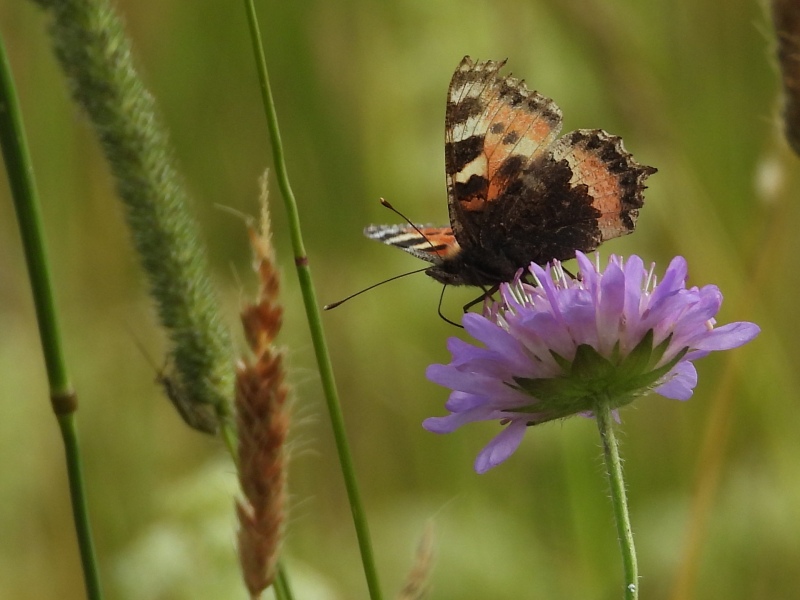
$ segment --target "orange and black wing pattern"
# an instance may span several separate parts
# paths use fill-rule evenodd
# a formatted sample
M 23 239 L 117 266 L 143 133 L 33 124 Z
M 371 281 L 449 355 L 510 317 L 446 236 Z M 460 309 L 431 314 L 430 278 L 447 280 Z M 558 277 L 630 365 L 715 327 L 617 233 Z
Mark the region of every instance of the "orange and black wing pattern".
M 437 265 L 452 257 L 460 250 L 450 227 L 439 227 L 428 225 L 419 225 L 415 227 L 408 225 L 371 225 L 364 230 L 364 235 L 371 239 L 400 248 L 419 258 Z
M 522 80 L 499 74 L 506 61 L 475 61 L 465 56 L 453 74 L 448 91 L 445 122 L 445 159 L 450 227 L 372 226 L 365 230 L 366 236 L 400 248 L 433 264 L 425 272 L 436 280 L 453 285 L 493 286 L 511 280 L 519 269 L 527 268 L 532 261 L 538 264 L 573 258 L 576 250 L 590 252 L 607 240 L 633 232 L 643 202 L 644 180 L 657 169 L 637 163 L 624 147 L 621 139 L 597 128 L 576 130 L 559 138 L 562 121 L 561 111 L 552 100 L 527 88 Z

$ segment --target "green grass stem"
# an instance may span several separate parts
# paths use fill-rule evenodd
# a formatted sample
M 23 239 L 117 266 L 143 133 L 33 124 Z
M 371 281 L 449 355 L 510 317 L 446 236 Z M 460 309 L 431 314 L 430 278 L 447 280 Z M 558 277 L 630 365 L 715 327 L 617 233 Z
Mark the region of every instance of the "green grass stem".
M 276 600 L 294 600 L 294 596 L 292 592 L 288 575 L 285 568 L 280 561 L 277 566 L 277 571 L 276 578 L 273 584 Z
M 269 81 L 267 66 L 253 0 L 244 0 L 257 68 L 265 114 L 269 130 L 272 153 L 278 185 L 285 205 L 296 267 L 326 402 L 358 540 L 363 566 L 371 600 L 381 600 L 381 594 L 365 511 L 360 496 L 352 457 L 347 440 L 342 412 L 330 357 L 323 329 L 320 310 L 302 237 L 300 219 L 296 201 L 290 185 L 281 140 L 276 110 Z
M 51 404 L 58 420 L 64 446 L 74 525 L 77 537 L 88 600 L 100 600 L 102 596 L 89 518 L 75 416 L 77 401 L 69 376 L 64 355 L 51 281 L 50 269 L 45 247 L 40 207 L 21 116 L 3 41 L 0 38 L 0 141 L 6 166 L 29 275 L 50 391 Z

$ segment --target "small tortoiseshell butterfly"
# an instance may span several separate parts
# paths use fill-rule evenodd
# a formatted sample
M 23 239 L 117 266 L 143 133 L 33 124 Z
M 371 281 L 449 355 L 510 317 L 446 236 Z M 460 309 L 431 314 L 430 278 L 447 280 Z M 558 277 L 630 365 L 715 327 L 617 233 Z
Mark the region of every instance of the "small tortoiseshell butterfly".
M 575 130 L 558 139 L 562 120 L 561 111 L 552 100 L 526 88 L 522 80 L 497 74 L 506 61 L 473 61 L 467 56 L 461 61 L 450 82 L 447 101 L 445 158 L 450 227 L 395 225 L 372 225 L 364 230 L 365 236 L 400 248 L 434 265 L 424 271 L 437 281 L 451 285 L 493 286 L 512 280 L 518 270 L 533 262 L 543 265 L 549 261 L 574 258 L 576 250 L 592 251 L 605 241 L 633 232 L 643 200 L 644 180 L 657 169 L 637 163 L 625 149 L 620 138 L 598 129 Z

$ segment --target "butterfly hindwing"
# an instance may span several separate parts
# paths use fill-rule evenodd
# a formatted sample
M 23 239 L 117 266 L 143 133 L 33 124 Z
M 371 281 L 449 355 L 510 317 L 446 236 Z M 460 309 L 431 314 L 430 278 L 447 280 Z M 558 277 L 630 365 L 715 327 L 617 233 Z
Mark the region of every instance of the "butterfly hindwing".
M 620 137 L 611 135 L 601 129 L 573 131 L 560 138 L 552 148 L 555 160 L 566 160 L 572 172 L 571 185 L 575 188 L 585 186 L 588 194 L 592 199 L 592 207 L 597 210 L 598 216 L 596 226 L 599 231 L 599 243 L 630 233 L 634 229 L 638 215 L 638 209 L 643 206 L 644 180 L 651 174 L 656 172 L 655 168 L 638 164 L 626 150 Z
M 508 276 L 513 265 L 519 266 L 534 262 L 542 264 L 554 259 L 566 260 L 574 257 L 575 250 L 590 252 L 607 240 L 633 232 L 643 200 L 644 179 L 655 169 L 637 164 L 622 145 L 622 140 L 601 130 L 578 130 L 569 133 L 555 142 L 549 152 L 527 165 L 519 167 L 510 183 L 486 212 L 482 225 L 481 248 L 473 262 L 481 262 L 481 255 L 501 254 L 502 258 L 495 259 L 495 265 L 507 258 L 508 266 L 503 275 Z

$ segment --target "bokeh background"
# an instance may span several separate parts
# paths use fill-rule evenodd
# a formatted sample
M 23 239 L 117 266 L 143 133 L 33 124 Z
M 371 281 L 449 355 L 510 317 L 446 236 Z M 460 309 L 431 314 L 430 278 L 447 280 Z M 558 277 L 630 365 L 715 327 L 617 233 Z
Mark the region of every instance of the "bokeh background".
M 601 127 L 621 136 L 640 162 L 657 166 L 635 235 L 605 244 L 601 253 L 636 253 L 664 268 L 676 253 L 689 259 L 691 284 L 718 283 L 726 297 L 719 321 L 753 320 L 764 333 L 747 347 L 701 361 L 697 393 L 687 404 L 649 396 L 623 411 L 623 445 L 644 597 L 650 600 L 792 598 L 800 596 L 800 448 L 797 368 L 800 217 L 798 161 L 779 138 L 779 85 L 768 15 L 760 2 L 713 0 L 571 0 L 259 2 L 263 34 L 291 174 L 319 298 L 328 303 L 387 277 L 421 266 L 410 256 L 361 237 L 365 224 L 399 220 L 376 202 L 382 196 L 420 223 L 447 221 L 443 165 L 443 120 L 446 85 L 461 57 L 509 58 L 509 69 L 562 106 L 565 129 Z M 109 597 L 134 599 L 245 598 L 234 557 L 233 470 L 219 442 L 185 428 L 153 380 L 164 358 L 164 345 L 103 156 L 85 118 L 72 103 L 49 47 L 44 15 L 30 2 L 0 0 L 0 27 L 15 74 L 42 202 L 69 364 L 81 403 L 79 418 L 90 505 L 104 584 Z M 422 532 L 433 522 L 437 551 L 431 598 L 603 599 L 620 597 L 621 569 L 596 430 L 590 420 L 575 419 L 531 430 L 514 458 L 482 477 L 471 471 L 475 455 L 496 431 L 496 425 L 472 426 L 444 438 L 423 431 L 420 421 L 442 413 L 447 392 L 424 379 L 427 364 L 448 361 L 445 339 L 460 333 L 435 315 L 440 286 L 419 274 L 377 289 L 324 316 L 350 438 L 387 597 L 400 589 Z M 208 242 L 225 318 L 243 349 L 236 309 L 255 289 L 243 222 L 217 207 L 257 212 L 257 178 L 271 159 L 242 3 L 204 0 L 120 0 L 143 76 L 159 102 Z M 57 425 L 48 406 L 46 380 L 19 238 L 4 172 L 0 182 L 0 598 L 83 598 L 83 592 Z M 281 340 L 288 354 L 295 394 L 290 518 L 284 554 L 298 598 L 349 599 L 367 595 L 296 281 L 282 206 L 274 189 L 273 215 L 288 319 Z M 448 289 L 444 311 L 454 317 L 473 292 Z

